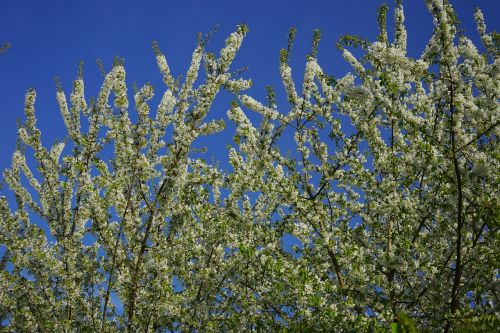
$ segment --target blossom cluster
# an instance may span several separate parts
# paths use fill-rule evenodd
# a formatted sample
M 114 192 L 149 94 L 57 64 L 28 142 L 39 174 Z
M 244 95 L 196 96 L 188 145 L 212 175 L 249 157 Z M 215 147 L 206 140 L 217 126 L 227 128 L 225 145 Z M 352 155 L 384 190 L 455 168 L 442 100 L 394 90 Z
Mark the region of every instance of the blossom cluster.
M 398 1 L 395 10 L 394 42 L 388 40 L 384 6 L 379 14 L 380 34 L 377 41 L 364 43 L 362 58 L 342 46 L 342 55 L 354 70 L 341 78 L 332 78 L 323 71 L 315 55 L 320 34 L 315 34 L 312 53 L 306 60 L 302 85 L 294 83 L 288 59 L 291 47 L 281 52 L 280 73 L 288 106 L 279 106 L 271 89 L 266 104 L 244 92 L 253 83 L 229 70 L 248 28 L 241 25 L 229 36 L 218 57 L 205 51 L 205 43 L 196 44 L 184 81 L 175 80 L 160 47 L 154 43 L 155 58 L 166 87 L 155 90 L 160 101 L 153 111 L 154 86 L 147 84 L 136 91 L 132 99 L 138 117 L 131 117 L 125 69 L 119 60 L 105 77 L 96 101 L 87 103 L 81 72 L 74 82 L 69 102 L 61 88 L 55 93 L 69 137 L 47 148 L 42 144 L 34 109 L 36 92 L 28 90 L 25 103 L 26 120 L 18 129 L 19 141 L 4 179 L 15 200 L 0 195 L 0 244 L 4 250 L 0 262 L 0 325 L 10 331 L 146 331 L 383 331 L 409 317 L 420 329 L 448 331 L 482 321 L 498 324 L 498 235 L 500 167 L 500 106 L 498 42 L 487 30 L 481 11 L 475 13 L 482 49 L 458 32 L 453 9 L 447 0 L 427 1 L 436 28 L 420 59 L 408 57 L 403 7 Z M 202 158 L 192 143 L 201 136 L 226 130 L 224 120 L 206 120 L 212 104 L 221 88 L 235 96 L 226 117 L 236 126 L 232 144 L 228 144 L 228 169 Z M 261 123 L 254 125 L 246 110 L 260 114 Z M 205 75 L 198 74 L 204 62 Z

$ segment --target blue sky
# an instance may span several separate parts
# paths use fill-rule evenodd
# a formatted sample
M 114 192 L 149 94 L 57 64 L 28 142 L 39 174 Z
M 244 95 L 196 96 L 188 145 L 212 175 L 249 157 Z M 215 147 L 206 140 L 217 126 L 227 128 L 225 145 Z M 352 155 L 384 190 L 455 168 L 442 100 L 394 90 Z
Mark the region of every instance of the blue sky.
M 44 143 L 49 144 L 66 135 L 56 102 L 54 76 L 60 77 L 64 90 L 69 91 L 80 61 L 85 62 L 86 97 L 96 96 L 102 81 L 95 59 L 100 58 L 109 71 L 115 55 L 124 58 L 128 83 L 136 82 L 140 86 L 149 81 L 159 90 L 152 104 L 156 104 L 163 88 L 150 43 L 157 39 L 175 75 L 184 74 L 190 62 L 198 31 L 205 33 L 218 24 L 220 29 L 207 47 L 217 53 L 228 34 L 240 23 L 246 23 L 250 29 L 232 69 L 248 66 L 248 70 L 242 77 L 253 79 L 254 85 L 248 94 L 263 98 L 265 85 L 275 86 L 279 92 L 281 88 L 278 69 L 279 49 L 285 46 L 288 29 L 292 26 L 299 28 L 291 62 L 297 79 L 301 78 L 305 56 L 309 52 L 313 28 L 322 29 L 322 41 L 319 48 L 319 62 L 327 72 L 341 75 L 350 70 L 334 46 L 340 35 L 349 33 L 373 39 L 377 34 L 376 11 L 382 1 L 368 0 L 311 0 L 197 1 L 193 0 L 171 1 L 148 0 L 138 1 L 96 0 L 78 1 L 1 0 L 0 5 L 0 42 L 7 41 L 13 45 L 0 59 L 0 170 L 9 166 L 16 139 L 16 119 L 24 119 L 23 108 L 25 90 L 32 87 L 37 90 L 37 116 Z M 431 17 L 424 5 L 424 1 L 406 0 L 404 4 L 409 38 L 409 53 L 418 57 L 432 32 Z M 462 0 L 452 1 L 466 30 L 474 41 L 478 40 L 473 21 L 473 7 L 480 6 L 485 14 L 489 30 L 498 27 L 498 14 L 500 10 L 500 1 L 488 0 Z M 226 131 L 204 142 L 218 153 L 225 154 L 225 147 L 233 133 L 230 126 Z M 208 118 L 224 118 L 229 104 L 229 95 L 220 94 Z

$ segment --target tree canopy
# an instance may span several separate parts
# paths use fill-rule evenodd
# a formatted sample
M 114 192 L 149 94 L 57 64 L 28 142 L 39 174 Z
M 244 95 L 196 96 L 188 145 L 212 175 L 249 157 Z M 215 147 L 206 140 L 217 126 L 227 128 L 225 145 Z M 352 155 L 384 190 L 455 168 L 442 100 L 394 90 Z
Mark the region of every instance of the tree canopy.
M 10 43 L 6 42 L 4 42 L 0 47 L 0 55 L 4 54 L 10 47 L 11 46 Z
M 448 1 L 427 1 L 435 31 L 418 59 L 408 56 L 403 6 L 397 1 L 393 41 L 387 34 L 388 6 L 380 7 L 378 40 L 372 41 L 346 35 L 336 44 L 353 71 L 339 79 L 326 73 L 316 59 L 320 32 L 315 30 L 301 84 L 294 81 L 288 62 L 296 31 L 292 28 L 278 65 L 289 105 L 277 105 L 275 89 L 267 87 L 267 101 L 259 101 L 243 92 L 253 83 L 230 67 L 248 29 L 242 24 L 228 38 L 218 56 L 205 51 L 206 40 L 199 39 L 184 79 L 175 79 L 158 44 L 152 46 L 165 86 L 154 89 L 149 83 L 129 94 L 123 61 L 117 58 L 96 99 L 86 97 L 81 68 L 68 99 L 60 86 L 56 94 L 68 137 L 50 146 L 43 145 L 41 131 L 36 125 L 34 89 L 26 92 L 25 121 L 18 127 L 18 143 L 3 180 L 16 200 L 0 196 L 0 244 L 4 250 L 0 262 L 0 327 L 10 332 L 219 331 L 387 331 L 443 330 L 448 331 L 492 329 L 498 326 L 499 278 L 500 160 L 499 137 L 500 47 L 498 34 L 488 32 L 480 9 L 474 15 L 482 44 L 478 47 L 465 35 Z M 195 139 L 225 130 L 225 120 L 206 120 L 215 97 L 222 88 L 235 96 L 226 115 L 235 125 L 234 142 L 226 142 L 230 167 L 222 169 L 218 163 L 200 158 L 193 147 Z M 154 113 L 150 102 L 155 91 L 163 96 Z M 248 112 L 260 113 L 260 124 L 252 124 Z

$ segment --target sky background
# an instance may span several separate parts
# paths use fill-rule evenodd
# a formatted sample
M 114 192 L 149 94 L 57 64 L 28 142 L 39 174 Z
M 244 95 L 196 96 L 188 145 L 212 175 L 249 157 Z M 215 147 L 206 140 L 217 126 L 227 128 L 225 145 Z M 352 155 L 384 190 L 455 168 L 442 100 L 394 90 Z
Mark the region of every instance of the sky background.
M 278 68 L 280 48 L 285 47 L 289 27 L 294 26 L 299 29 L 290 62 L 297 82 L 301 82 L 306 55 L 310 50 L 313 29 L 321 29 L 322 35 L 318 58 L 320 64 L 328 74 L 343 75 L 350 70 L 334 45 L 341 35 L 349 33 L 373 39 L 377 34 L 377 9 L 383 1 L 367 0 L 309 0 L 197 1 L 193 0 L 171 1 L 148 0 L 134 1 L 100 0 L 72 1 L 0 0 L 0 43 L 7 41 L 13 45 L 0 59 L 0 171 L 10 165 L 16 139 L 16 119 L 24 120 L 23 106 L 25 93 L 28 88 L 35 88 L 37 92 L 36 107 L 39 127 L 42 131 L 43 143 L 47 145 L 65 137 L 65 130 L 56 101 L 54 77 L 59 77 L 68 97 L 80 61 L 84 62 L 84 75 L 87 100 L 98 93 L 103 80 L 95 60 L 100 58 L 108 71 L 111 67 L 114 55 L 124 58 L 130 97 L 132 82 L 140 86 L 149 81 L 158 89 L 152 104 L 154 110 L 164 89 L 151 47 L 155 39 L 166 56 L 174 75 L 184 74 L 189 65 L 198 32 L 206 33 L 219 24 L 219 30 L 208 45 L 208 50 L 218 53 L 228 34 L 234 30 L 237 24 L 246 23 L 250 29 L 231 69 L 249 67 L 242 77 L 253 79 L 254 85 L 247 93 L 263 100 L 265 95 L 264 86 L 271 85 L 282 91 Z M 416 57 L 420 55 L 432 32 L 432 20 L 423 1 L 406 0 L 404 4 L 409 40 L 409 54 Z M 453 2 L 464 29 L 474 41 L 478 41 L 473 18 L 473 10 L 477 5 L 484 10 L 489 32 L 499 26 L 500 0 L 461 0 Z M 227 153 L 226 145 L 234 133 L 230 124 L 225 132 L 207 138 L 203 143 L 209 147 L 208 160 L 211 153 L 219 159 Z M 225 118 L 231 96 L 222 93 L 217 98 L 208 118 Z M 393 13 L 389 12 L 389 25 L 393 24 Z

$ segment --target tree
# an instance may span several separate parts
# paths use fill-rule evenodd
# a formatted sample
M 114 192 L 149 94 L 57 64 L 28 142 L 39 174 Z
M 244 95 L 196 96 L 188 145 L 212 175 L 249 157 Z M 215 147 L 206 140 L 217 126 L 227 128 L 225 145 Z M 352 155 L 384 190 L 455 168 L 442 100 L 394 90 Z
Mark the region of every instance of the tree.
M 325 74 L 316 59 L 320 33 L 314 32 L 311 54 L 307 58 L 301 91 L 295 86 L 288 61 L 296 30 L 291 29 L 287 48 L 282 50 L 279 67 L 289 106 L 278 109 L 274 90 L 270 87 L 266 104 L 243 93 L 252 83 L 228 69 L 248 29 L 239 25 L 217 57 L 204 51 L 205 41 L 198 41 L 184 82 L 174 79 L 158 46 L 154 44 L 156 59 L 166 87 L 155 115 L 149 112 L 154 87 L 146 85 L 134 93 L 136 122 L 130 114 L 123 62 L 119 60 L 105 77 L 98 98 L 87 103 L 81 70 L 74 83 L 69 106 L 61 88 L 56 94 L 69 137 L 47 148 L 42 143 L 34 112 L 35 91 L 26 92 L 26 122 L 18 127 L 19 142 L 4 179 L 17 201 L 9 204 L 5 196 L 0 199 L 0 243 L 6 248 L 1 260 L 0 315 L 4 329 L 11 331 L 128 331 L 343 331 L 414 330 L 494 329 L 498 323 L 498 245 L 500 168 L 499 131 L 500 64 L 498 38 L 487 32 L 481 11 L 474 14 L 485 52 L 481 53 L 459 28 L 452 6 L 445 1 L 428 1 L 435 26 L 433 35 L 419 60 L 406 55 L 406 34 L 402 4 L 398 1 L 395 10 L 395 39 L 389 42 L 386 25 L 387 6 L 379 10 L 380 33 L 375 43 L 346 35 L 337 45 L 355 72 L 338 79 Z M 230 168 L 226 170 L 193 155 L 192 143 L 196 138 L 224 130 L 224 121 L 205 121 L 212 102 L 222 87 L 235 95 L 227 116 L 237 125 L 233 144 L 228 145 Z M 243 108 L 262 114 L 261 124 L 253 126 Z M 288 154 L 283 143 L 292 137 L 295 150 Z M 357 59 L 347 48 L 360 47 L 364 57 Z M 204 65 L 203 83 L 196 85 L 202 61 Z M 285 246 L 284 237 L 295 241 L 291 249 Z
M 0 55 L 3 55 L 10 47 L 11 46 L 10 43 L 6 42 L 4 42 L 0 47 Z

